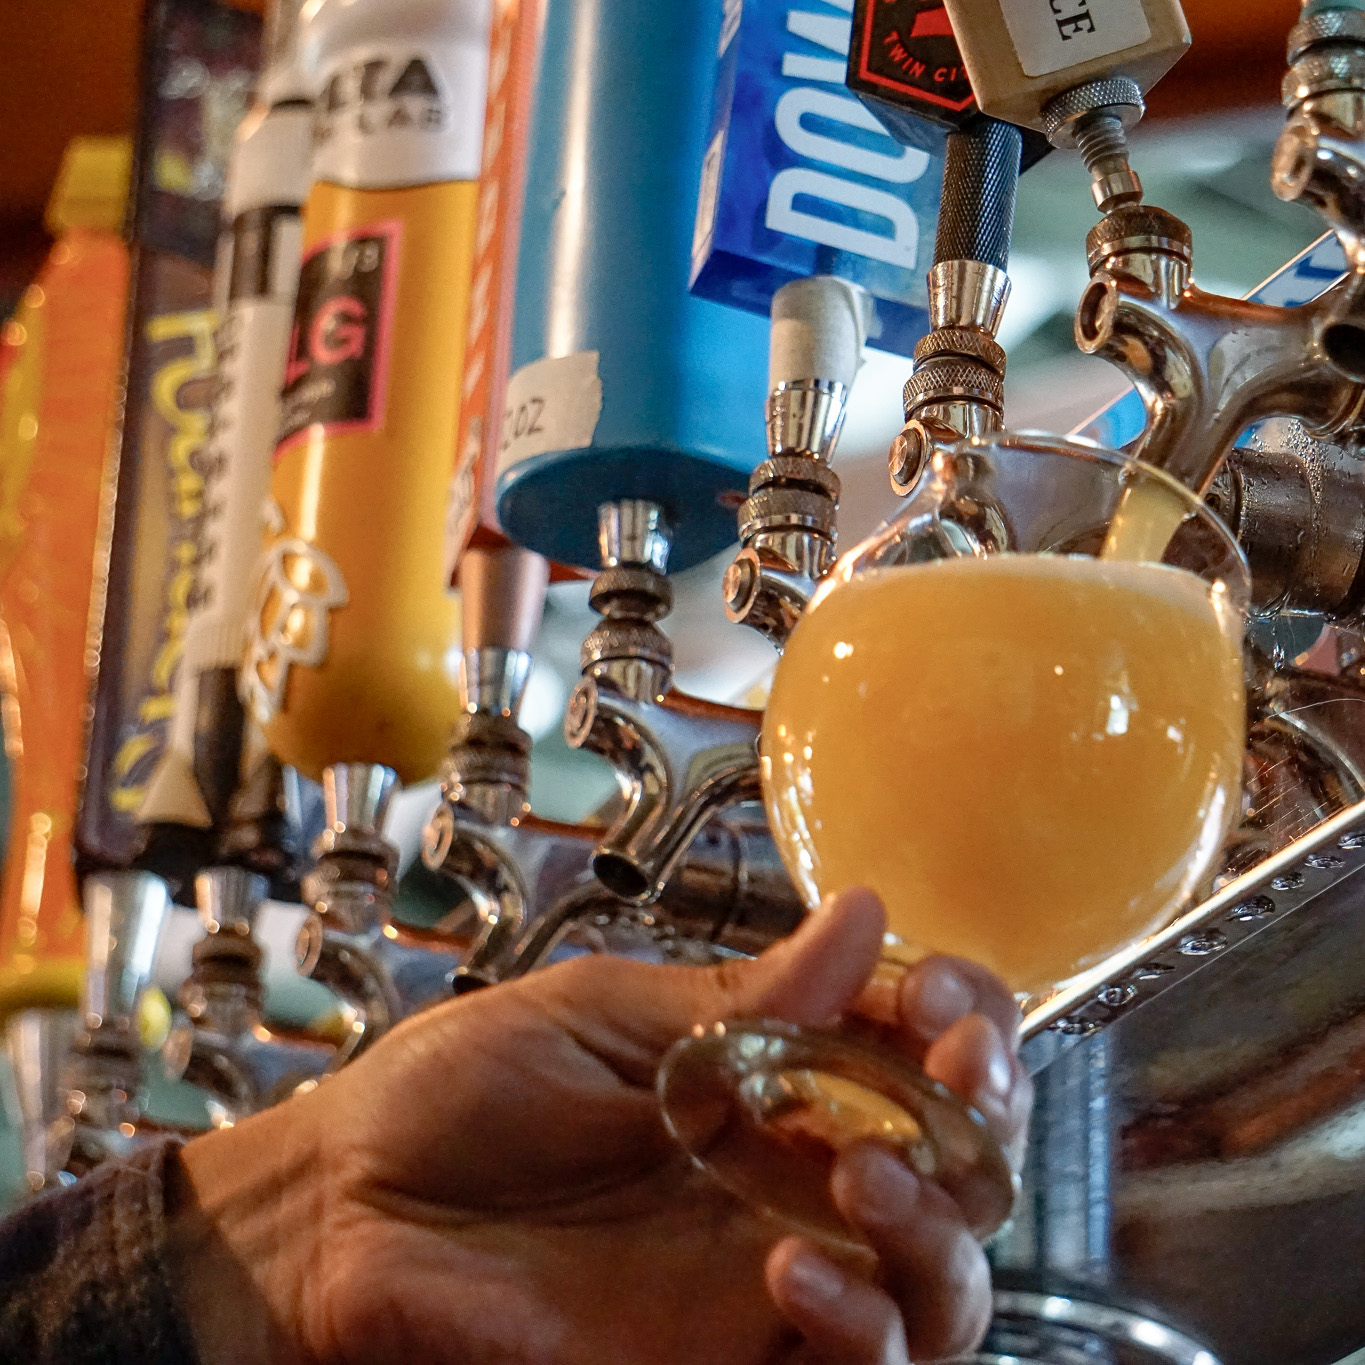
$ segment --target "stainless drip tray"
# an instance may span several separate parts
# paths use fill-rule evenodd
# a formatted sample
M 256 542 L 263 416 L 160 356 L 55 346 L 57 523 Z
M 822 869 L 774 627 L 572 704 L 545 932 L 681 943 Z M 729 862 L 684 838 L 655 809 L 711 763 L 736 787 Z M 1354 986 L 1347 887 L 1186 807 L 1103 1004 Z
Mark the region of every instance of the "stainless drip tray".
M 1220 1365 L 1216 1358 L 1191 1338 L 1152 1317 L 1066 1295 L 999 1290 L 995 1294 L 995 1316 L 989 1337 L 982 1350 L 957 1365 Z
M 1121 952 L 1027 1010 L 1023 1029 L 1026 1061 L 1035 1072 L 1069 1046 L 1108 1027 L 1315 901 L 1318 897 L 1365 868 L 1365 806 L 1364 802 L 1338 813 L 1174 921 L 1167 929 Z
M 1039 1092 L 1020 1205 L 992 1249 L 1002 1285 L 1058 1290 L 1057 1300 L 1155 1306 L 1155 1320 L 1175 1324 L 1222 1365 L 1332 1365 L 1365 1343 L 1365 875 L 1365 804 L 1341 813 L 1086 982 L 1032 1011 L 1027 1055 Z M 1002 1310 L 993 1352 L 1000 1357 L 1058 1365 L 1147 1365 L 1149 1359 L 1070 1323 L 1064 1333 Z

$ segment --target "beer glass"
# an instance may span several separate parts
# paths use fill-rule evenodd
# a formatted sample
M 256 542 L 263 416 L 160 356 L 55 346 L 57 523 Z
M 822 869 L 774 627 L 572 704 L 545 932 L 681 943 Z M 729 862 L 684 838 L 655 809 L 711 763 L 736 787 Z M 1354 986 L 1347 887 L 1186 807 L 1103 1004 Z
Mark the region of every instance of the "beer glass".
M 1166 475 L 1115 452 L 1050 438 L 1001 435 L 968 440 L 937 455 L 898 516 L 842 558 L 797 625 L 777 670 L 760 746 L 768 820 L 788 871 L 809 905 L 853 885 L 876 890 L 887 910 L 886 965 L 901 971 L 931 951 L 970 957 L 997 972 L 1022 999 L 1044 993 L 1166 925 L 1209 875 L 1239 806 L 1246 714 L 1242 643 L 1250 585 L 1246 564 L 1231 533 L 1193 493 Z M 841 1146 L 863 1136 L 890 1143 L 919 1174 L 993 1192 L 976 1234 L 985 1238 L 1009 1215 L 1013 1186 L 1008 1165 L 977 1114 L 862 1031 L 801 1029 L 777 1022 L 725 1020 L 677 1043 L 661 1067 L 658 1093 L 674 1137 L 725 1186 L 804 1231 L 850 1239 L 828 1195 L 828 1169 Z

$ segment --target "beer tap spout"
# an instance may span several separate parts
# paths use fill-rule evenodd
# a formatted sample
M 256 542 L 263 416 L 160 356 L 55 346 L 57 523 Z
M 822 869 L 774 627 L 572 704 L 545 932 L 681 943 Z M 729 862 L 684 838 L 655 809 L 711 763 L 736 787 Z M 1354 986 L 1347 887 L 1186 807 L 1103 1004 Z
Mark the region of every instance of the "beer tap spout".
M 635 951 L 673 961 L 683 944 L 690 960 L 710 960 L 713 955 L 754 954 L 794 930 L 806 913 L 763 821 L 739 811 L 712 822 L 685 852 L 658 903 L 646 908 L 608 892 L 593 871 L 593 858 L 602 830 L 589 826 L 556 824 L 531 817 L 516 827 L 480 830 L 467 821 L 457 826 L 450 843 L 431 852 L 443 854 L 439 869 L 452 878 L 484 919 L 484 930 L 455 979 L 458 992 L 517 978 L 551 961 L 572 929 L 622 930 Z
M 263 990 L 259 976 L 263 955 L 253 936 L 268 887 L 267 879 L 237 866 L 219 866 L 201 873 L 196 880 L 196 903 L 205 935 L 194 947 L 192 972 L 179 994 L 186 1021 L 173 1029 L 161 1053 L 169 1075 L 191 1082 L 208 1095 L 210 1119 L 214 1126 L 228 1126 L 291 1094 L 299 1085 L 322 1076 L 333 1059 L 336 1046 L 320 1037 L 286 1037 L 267 1028 L 262 1017 Z
M 603 568 L 593 585 L 589 601 L 603 618 L 582 647 L 583 675 L 569 702 L 564 731 L 569 745 L 602 755 L 614 767 L 623 798 L 622 807 L 593 858 L 593 870 L 610 893 L 640 905 L 655 901 L 694 837 L 714 814 L 732 804 L 757 798 L 759 791 L 757 743 L 762 714 L 694 699 L 672 688 L 672 645 L 657 624 L 671 608 L 671 591 L 665 573 L 671 537 L 661 507 L 640 500 L 605 503 L 599 510 L 599 534 Z
M 314 910 L 300 934 L 299 970 L 332 990 L 352 1012 L 352 1035 L 333 1060 L 333 1069 L 355 1056 L 391 1026 L 420 1009 L 449 996 L 451 980 L 466 945 L 457 937 L 407 934 L 392 922 L 391 909 L 396 886 L 397 852 L 382 834 L 384 817 L 397 784 L 396 773 L 384 766 L 358 763 L 332 766 L 323 772 L 326 825 L 314 851 L 316 863 L 304 883 L 304 896 Z
M 581 682 L 573 697 L 565 731 L 570 743 L 609 758 L 616 766 L 626 806 L 593 858 L 593 871 L 609 892 L 640 905 L 658 900 L 674 868 L 702 828 L 715 814 L 735 804 L 758 799 L 761 795 L 757 750 L 761 713 L 709 703 L 672 691 L 659 698 L 638 699 L 613 689 L 608 681 L 589 678 Z

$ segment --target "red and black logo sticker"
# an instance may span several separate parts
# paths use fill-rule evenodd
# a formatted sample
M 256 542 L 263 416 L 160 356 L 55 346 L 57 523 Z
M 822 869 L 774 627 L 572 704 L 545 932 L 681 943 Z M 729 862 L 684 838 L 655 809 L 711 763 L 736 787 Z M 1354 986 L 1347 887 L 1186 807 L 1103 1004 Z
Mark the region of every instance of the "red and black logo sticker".
M 975 110 L 975 99 L 948 16 L 941 0 L 856 0 L 848 84 L 856 91 L 900 106 L 936 122 L 958 125 Z
M 361 227 L 317 245 L 303 260 L 282 395 L 282 418 L 277 452 L 309 427 L 373 430 L 383 425 L 393 304 L 402 224 L 392 221 Z

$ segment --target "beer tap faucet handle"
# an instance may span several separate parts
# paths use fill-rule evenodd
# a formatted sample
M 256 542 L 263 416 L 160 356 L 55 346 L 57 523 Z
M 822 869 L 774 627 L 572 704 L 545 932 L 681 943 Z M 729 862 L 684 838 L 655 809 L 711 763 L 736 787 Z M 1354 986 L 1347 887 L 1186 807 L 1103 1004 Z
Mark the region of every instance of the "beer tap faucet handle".
M 723 588 L 729 620 L 755 628 L 780 649 L 815 589 L 834 563 L 839 480 L 829 467 L 843 423 L 848 396 L 861 361 L 870 322 L 871 300 L 864 290 L 830 275 L 789 282 L 773 297 L 770 342 L 770 390 L 767 405 L 768 458 L 755 469 L 739 517 L 741 550 L 727 572 Z
M 1365 194 L 1365 30 L 1357 6 L 1314 3 L 1289 41 L 1292 66 L 1284 87 L 1289 116 L 1274 157 L 1272 185 L 1281 198 L 1308 202 L 1335 228 L 1351 268 L 1343 280 L 1309 302 L 1288 308 L 1206 293 L 1193 285 L 1191 235 L 1185 224 L 1159 209 L 1133 202 L 1113 204 L 1088 241 L 1092 279 L 1076 312 L 1076 340 L 1082 350 L 1113 362 L 1134 383 L 1147 411 L 1147 425 L 1132 452 L 1203 493 L 1248 427 L 1272 418 L 1299 418 L 1315 438 L 1355 440 L 1365 407 Z M 1075 140 L 1081 146 L 1082 117 Z
M 449 825 L 459 811 L 492 825 L 514 824 L 526 814 L 530 771 L 530 739 L 518 724 L 519 711 L 532 666 L 531 647 L 538 632 L 548 584 L 549 563 L 539 555 L 510 545 L 469 550 L 461 564 L 460 579 L 463 602 L 462 715 L 457 723 L 444 773 L 445 801 L 437 814 L 436 825 Z M 444 835 L 433 831 L 428 838 L 439 842 Z

